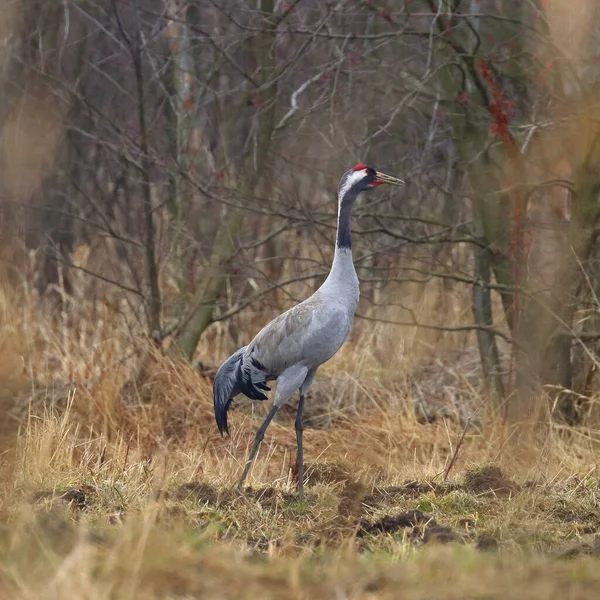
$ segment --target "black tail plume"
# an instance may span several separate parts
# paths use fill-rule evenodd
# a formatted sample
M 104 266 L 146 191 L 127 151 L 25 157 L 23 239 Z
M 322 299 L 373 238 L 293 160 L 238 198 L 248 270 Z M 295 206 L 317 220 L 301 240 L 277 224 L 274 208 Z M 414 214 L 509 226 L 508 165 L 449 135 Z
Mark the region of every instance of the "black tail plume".
M 266 400 L 267 396 L 261 391 L 269 391 L 272 389 L 266 383 L 268 379 L 264 365 L 259 362 L 256 358 L 251 355 L 244 363 L 240 363 L 239 368 L 238 385 L 241 392 L 249 398 L 253 400 Z
M 245 348 L 244 346 L 237 351 L 223 363 L 216 373 L 213 385 L 213 389 L 214 409 L 216 421 L 220 434 L 228 433 L 227 412 L 234 397 L 240 393 L 240 388 L 238 384 L 238 378 L 243 352 Z
M 242 347 L 224 362 L 216 373 L 213 385 L 214 408 L 217 425 L 221 434 L 228 433 L 227 418 L 227 412 L 233 398 L 238 394 L 242 393 L 252 400 L 265 400 L 268 398 L 262 391 L 270 391 L 270 387 L 266 384 L 268 377 L 265 373 L 265 368 L 259 361 L 252 357 L 243 362 L 243 354 L 247 347 Z

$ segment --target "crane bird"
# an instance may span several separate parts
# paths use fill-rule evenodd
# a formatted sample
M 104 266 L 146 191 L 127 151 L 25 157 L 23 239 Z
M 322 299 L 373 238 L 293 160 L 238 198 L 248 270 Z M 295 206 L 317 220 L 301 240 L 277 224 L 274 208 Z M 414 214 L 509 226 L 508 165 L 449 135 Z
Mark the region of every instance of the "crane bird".
M 276 379 L 277 386 L 273 405 L 256 434 L 251 451 L 238 484 L 240 491 L 268 426 L 279 409 L 299 390 L 300 395 L 295 424 L 297 443 L 298 489 L 299 499 L 303 498 L 304 473 L 302 436 L 303 432 L 302 415 L 305 397 L 312 384 L 318 367 L 330 359 L 340 348 L 350 332 L 359 296 L 359 283 L 352 260 L 350 222 L 352 207 L 359 193 L 373 189 L 382 184 L 402 185 L 404 181 L 379 172 L 364 164 L 358 164 L 343 175 L 338 186 L 338 212 L 336 245 L 333 263 L 328 276 L 319 289 L 310 297 L 274 319 L 264 327 L 248 345 L 239 349 L 221 365 L 215 376 L 213 392 L 216 422 L 221 434 L 228 433 L 227 412 L 234 397 L 242 393 L 252 400 L 266 400 L 267 383 Z

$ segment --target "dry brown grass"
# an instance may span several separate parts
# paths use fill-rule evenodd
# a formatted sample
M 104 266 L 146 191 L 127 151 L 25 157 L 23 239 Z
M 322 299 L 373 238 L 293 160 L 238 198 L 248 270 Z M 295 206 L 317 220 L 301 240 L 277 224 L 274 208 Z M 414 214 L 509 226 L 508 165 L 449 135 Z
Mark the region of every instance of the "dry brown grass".
M 453 386 L 474 405 L 482 405 L 468 335 L 443 339 L 360 322 L 349 345 L 322 370 L 307 413 L 319 427 L 306 429 L 307 499 L 298 503 L 290 467 L 296 452 L 292 410 L 284 411 L 270 428 L 248 481 L 251 487 L 242 498 L 232 491 L 264 406 L 239 404 L 231 416 L 232 436 L 222 441 L 212 417 L 211 381 L 191 368 L 154 353 L 146 388 L 123 399 L 118 393 L 137 357 L 125 359 L 137 336 L 113 306 L 87 303 L 83 292 L 64 314 L 50 312 L 26 285 L 17 291 L 6 286 L 0 293 L 0 375 L 3 385 L 3 485 L 0 532 L 0 591 L 6 598 L 374 598 L 502 598 L 596 598 L 599 584 L 597 531 L 600 526 L 598 436 L 592 426 L 568 432 L 553 425 L 509 427 L 493 414 L 481 413 L 484 430 L 468 433 L 447 482 L 442 479 L 462 429 L 450 419 L 426 426 L 418 424 L 412 413 L 413 390 Z M 216 328 L 198 352 L 201 360 L 215 364 L 228 352 L 225 329 Z M 460 319 L 462 309 L 453 305 L 450 312 Z M 241 323 L 253 331 L 258 324 Z

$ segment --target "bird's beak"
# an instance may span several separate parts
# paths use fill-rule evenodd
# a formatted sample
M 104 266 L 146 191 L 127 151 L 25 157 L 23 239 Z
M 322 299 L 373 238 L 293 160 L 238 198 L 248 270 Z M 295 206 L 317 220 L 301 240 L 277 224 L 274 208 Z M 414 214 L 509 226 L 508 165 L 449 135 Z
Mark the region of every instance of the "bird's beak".
M 403 180 L 387 175 L 380 172 L 376 172 L 375 177 L 376 181 L 381 184 L 385 183 L 399 186 L 400 185 L 404 185 L 405 182 Z

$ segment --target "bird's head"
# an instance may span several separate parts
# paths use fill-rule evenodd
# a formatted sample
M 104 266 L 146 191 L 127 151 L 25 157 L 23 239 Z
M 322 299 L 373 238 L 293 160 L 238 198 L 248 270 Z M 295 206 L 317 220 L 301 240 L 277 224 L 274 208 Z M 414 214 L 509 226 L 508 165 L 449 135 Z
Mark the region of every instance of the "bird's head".
M 340 195 L 344 196 L 348 191 L 352 190 L 357 193 L 375 188 L 382 184 L 403 185 L 404 181 L 377 171 L 371 167 L 361 163 L 356 165 L 342 176 L 339 186 Z

